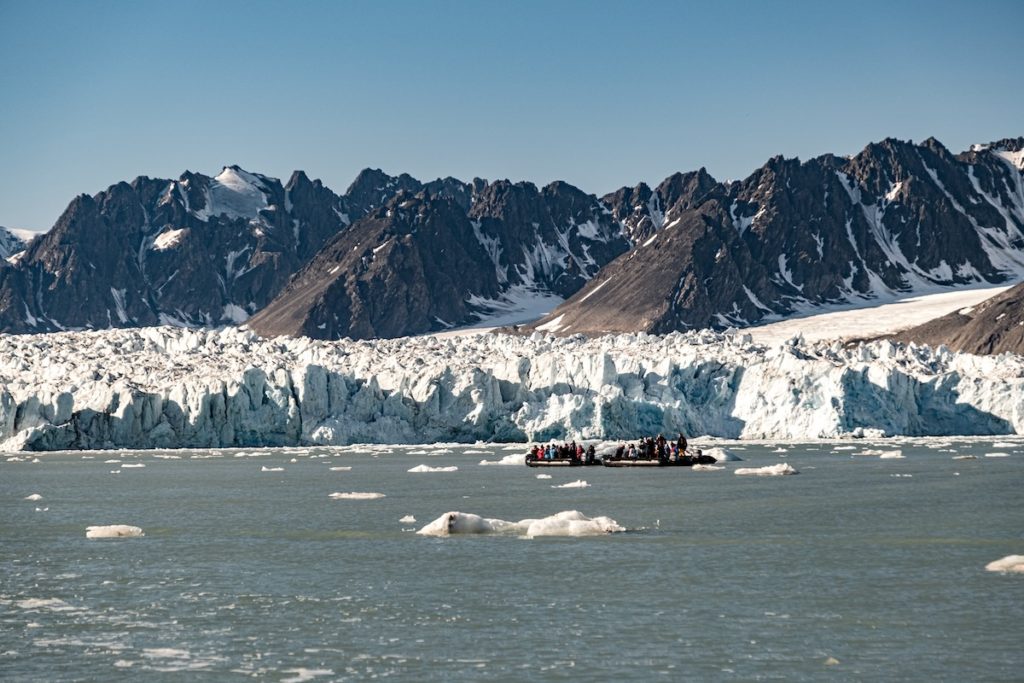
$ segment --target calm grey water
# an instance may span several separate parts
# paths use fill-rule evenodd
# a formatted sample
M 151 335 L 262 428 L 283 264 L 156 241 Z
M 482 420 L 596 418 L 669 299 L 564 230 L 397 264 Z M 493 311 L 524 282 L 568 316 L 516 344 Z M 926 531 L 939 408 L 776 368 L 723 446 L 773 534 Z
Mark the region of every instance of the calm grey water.
M 1024 673 L 1024 575 L 986 572 L 986 563 L 1024 550 L 1024 441 L 920 441 L 856 446 L 903 450 L 904 460 L 855 455 L 832 444 L 743 446 L 733 451 L 746 461 L 712 473 L 670 468 L 650 471 L 574 468 L 540 481 L 528 467 L 477 465 L 518 450 L 494 446 L 352 450 L 177 451 L 170 460 L 151 452 L 41 455 L 38 462 L 0 462 L 0 678 L 7 680 L 336 680 L 392 677 L 407 680 L 850 680 L 1022 680 Z M 602 537 L 524 539 L 499 536 L 421 537 L 412 532 L 450 509 L 513 521 L 572 510 L 612 517 L 631 531 Z M 86 525 L 129 524 L 144 528 L 143 539 L 86 540 Z M 742 477 L 731 470 L 787 462 L 802 472 L 796 477 Z M 330 492 L 384 492 L 379 500 L 332 500 Z M 459 467 L 457 472 L 417 474 L 406 471 L 419 464 Z M 589 489 L 552 489 L 581 477 Z M 111 457 L 142 468 L 105 463 Z M 398 521 L 415 514 L 416 525 Z

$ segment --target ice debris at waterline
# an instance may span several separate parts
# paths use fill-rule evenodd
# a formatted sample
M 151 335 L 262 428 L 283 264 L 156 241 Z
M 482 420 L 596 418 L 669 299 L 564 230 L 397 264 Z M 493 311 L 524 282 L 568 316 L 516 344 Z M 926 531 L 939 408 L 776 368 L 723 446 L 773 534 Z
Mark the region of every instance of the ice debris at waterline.
M 795 475 L 800 472 L 787 463 L 780 463 L 775 465 L 766 466 L 758 468 L 739 468 L 734 471 L 734 475 L 772 476 Z
M 140 537 L 144 536 L 143 530 L 140 527 L 128 525 L 106 525 L 104 526 L 90 526 L 86 528 L 86 538 L 92 539 L 109 538 Z
M 340 500 L 372 500 L 384 498 L 386 494 L 375 492 L 335 492 L 328 495 L 331 499 Z
M 1011 555 L 989 563 L 984 569 L 994 572 L 1015 573 L 1024 573 L 1024 555 Z
M 406 515 L 399 519 L 399 523 L 414 523 L 417 521 L 414 515 Z
M 983 357 L 880 341 L 855 347 L 795 340 L 773 347 L 752 343 L 748 336 L 702 331 L 664 335 L 624 334 L 596 338 L 488 335 L 441 338 L 429 336 L 392 340 L 323 342 L 307 339 L 264 339 L 237 327 L 219 330 L 157 327 L 37 335 L 0 335 L 0 449 L 11 451 L 106 448 L 182 448 L 492 441 L 530 442 L 557 439 L 630 439 L 641 433 L 708 435 L 727 438 L 796 439 L 857 435 L 1024 434 L 1024 356 Z
M 542 536 L 591 536 L 626 531 L 615 520 L 602 516 L 590 518 L 577 511 L 565 511 L 540 519 L 526 519 L 516 522 L 484 518 L 475 514 L 452 511 L 444 514 L 419 530 L 417 534 L 427 536 L 446 536 L 458 534 L 499 534 L 519 536 L 530 538 Z
M 31 501 L 38 501 L 43 499 L 42 495 L 37 493 L 33 493 L 25 497 L 24 500 Z

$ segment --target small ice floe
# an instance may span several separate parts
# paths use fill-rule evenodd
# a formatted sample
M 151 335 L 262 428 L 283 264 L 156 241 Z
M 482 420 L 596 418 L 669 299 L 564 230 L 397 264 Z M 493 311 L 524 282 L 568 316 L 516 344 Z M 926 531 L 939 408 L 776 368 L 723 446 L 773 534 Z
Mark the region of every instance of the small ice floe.
M 1017 448 L 1021 445 L 1008 442 L 994 442 L 991 447 L 1001 449 L 1009 448 L 1012 449 Z
M 881 459 L 904 459 L 905 457 L 901 450 L 894 450 L 880 453 L 878 457 Z
M 31 501 L 38 501 L 43 499 L 42 495 L 37 493 L 33 493 L 28 496 L 25 497 L 24 500 Z
M 834 451 L 845 451 L 856 450 L 857 446 L 847 445 L 845 446 L 837 446 L 832 449 Z
M 974 455 L 956 455 L 958 456 L 953 456 L 952 460 L 976 460 L 978 456 Z
M 90 526 L 86 528 L 86 538 L 93 539 L 108 538 L 141 537 L 145 535 L 140 527 L 128 525 L 106 525 L 104 526 Z
M 459 470 L 457 466 L 433 467 L 423 464 L 410 468 L 407 472 L 414 473 L 429 473 L 452 472 Z
M 911 474 L 907 474 L 893 473 L 895 474 L 890 474 L 890 477 L 897 478 L 911 478 L 914 476 Z
M 779 464 L 757 468 L 740 468 L 735 470 L 733 474 L 740 475 L 771 476 L 794 475 L 800 473 L 788 463 L 779 463 Z
M 328 495 L 331 499 L 340 500 L 371 500 L 384 498 L 386 494 L 375 492 L 335 492 Z
M 115 470 L 111 470 L 110 473 L 118 475 L 121 474 L 121 470 L 119 469 Z
M 1024 555 L 1010 555 L 989 563 L 985 567 L 986 570 L 994 572 L 1013 573 L 1024 573 Z
M 984 454 L 984 457 L 989 458 L 1002 458 L 1009 457 L 1009 453 L 1003 452 L 990 452 Z
M 537 474 L 536 477 L 538 479 L 551 479 L 552 475 L 548 474 L 540 473 L 542 474 Z
M 542 536 L 591 536 L 626 531 L 614 520 L 604 516 L 591 518 L 577 511 L 564 511 L 551 516 L 539 519 L 526 519 L 516 522 L 484 518 L 474 514 L 452 511 L 444 514 L 419 530 L 417 534 L 427 536 L 447 536 L 461 534 L 500 534 L 532 538 Z
M 721 466 L 706 464 L 696 464 L 691 467 L 692 471 L 701 472 L 715 471 L 727 469 L 725 467 Z
M 516 465 L 521 466 L 525 464 L 525 454 L 520 452 L 507 455 L 499 460 L 481 460 L 479 464 L 482 465 L 499 465 L 503 466 L 510 465 Z
M 489 453 L 488 451 L 475 449 L 468 449 L 461 452 L 465 455 L 485 455 Z
M 301 667 L 285 669 L 280 673 L 289 674 L 296 674 L 290 677 L 281 679 L 281 683 L 305 683 L 321 676 L 332 676 L 336 673 L 331 669 L 317 669 Z
M 79 609 L 58 598 L 27 598 L 29 599 L 18 600 L 15 604 L 24 611 L 36 611 L 45 610 L 58 612 L 79 611 Z
M 858 456 L 874 456 L 883 459 L 898 459 L 904 457 L 900 449 L 887 451 L 879 449 L 865 449 L 852 455 Z
M 129 468 L 144 468 L 147 466 L 143 463 L 127 463 L 122 465 L 122 469 Z
M 584 480 L 578 480 L 570 482 L 560 485 L 554 485 L 550 488 L 560 489 L 581 488 L 586 488 L 590 487 L 589 483 Z
M 35 507 L 35 512 L 45 512 L 49 510 L 49 507 Z
M 167 454 L 154 454 L 153 457 L 157 459 L 170 460 L 180 460 L 181 456 L 177 455 Z
M 399 519 L 399 523 L 414 523 L 417 521 L 414 515 L 406 515 Z
M 701 451 L 706 455 L 709 455 L 715 458 L 716 462 L 738 461 L 742 461 L 743 459 L 730 450 L 720 447 L 715 447 Z
M 353 467 L 349 466 L 334 466 L 329 468 L 330 471 L 351 471 Z
M 297 458 L 293 458 L 295 457 L 291 458 L 289 462 L 292 463 L 296 463 L 298 462 Z
M 285 468 L 277 466 L 262 466 L 260 472 L 283 472 Z
M 121 464 L 122 461 L 119 459 L 109 459 L 104 461 L 105 464 Z
M 780 447 L 779 447 L 770 452 L 775 453 L 788 453 L 788 449 Z

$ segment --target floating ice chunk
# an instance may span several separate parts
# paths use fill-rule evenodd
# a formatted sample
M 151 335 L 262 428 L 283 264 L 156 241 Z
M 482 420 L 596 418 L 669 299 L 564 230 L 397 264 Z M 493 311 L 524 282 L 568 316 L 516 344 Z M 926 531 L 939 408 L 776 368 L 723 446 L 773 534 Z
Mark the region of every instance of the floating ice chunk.
M 726 468 L 721 466 L 706 464 L 694 464 L 691 469 L 698 472 L 707 471 L 714 471 L 723 470 Z
M 1009 454 L 1004 452 L 990 452 L 984 454 L 984 457 L 991 458 L 1002 458 L 1009 457 Z
M 77 608 L 58 598 L 30 598 L 21 600 L 15 603 L 18 607 L 24 610 L 31 611 L 47 610 L 52 611 L 77 611 Z
M 960 460 L 977 459 L 977 456 L 973 455 L 956 455 L 958 456 L 953 456 L 952 460 Z
M 423 464 L 421 464 L 406 471 L 413 473 L 429 473 L 450 472 L 458 471 L 458 466 L 433 467 Z
M 701 451 L 705 454 L 715 458 L 716 462 L 737 461 L 742 461 L 743 459 L 730 450 L 720 447 L 715 447 Z
M 384 498 L 386 494 L 375 492 L 335 492 L 328 495 L 330 498 L 338 500 L 371 500 Z
M 143 463 L 127 463 L 122 465 L 122 468 L 144 468 L 147 466 Z
M 44 498 L 40 495 L 42 494 L 34 493 L 27 496 L 23 499 L 25 500 L 30 501 L 38 501 L 43 499 Z
M 406 515 L 399 519 L 399 523 L 416 523 L 416 518 L 412 515 Z
M 843 451 L 854 450 L 858 447 L 850 445 L 852 446 L 837 446 L 832 449 L 835 451 Z
M 1015 573 L 1024 573 L 1024 555 L 1010 555 L 989 563 L 985 567 L 986 570 L 994 572 Z
M 537 474 L 536 477 L 538 479 L 551 479 L 552 475 L 548 474 L 540 473 L 542 474 Z
M 260 472 L 283 472 L 285 468 L 277 466 L 262 466 Z
M 507 455 L 499 460 L 494 461 L 486 460 L 481 460 L 479 464 L 482 465 L 525 465 L 525 454 L 518 452 Z
M 107 525 L 105 526 L 89 526 L 86 530 L 86 538 L 94 539 L 103 538 L 140 537 L 144 536 L 143 530 L 137 526 L 125 525 Z
M 1021 445 L 1008 442 L 995 442 L 992 444 L 992 448 L 1017 448 Z
M 757 468 L 740 468 L 735 470 L 733 474 L 740 475 L 771 476 L 794 475 L 800 473 L 788 463 L 779 463 L 779 464 Z
M 122 461 L 119 459 L 109 459 L 104 461 L 105 464 L 121 464 Z
M 335 466 L 328 469 L 331 471 L 351 471 L 353 467 L 349 466 Z
M 788 449 L 780 447 L 773 450 L 772 453 L 787 453 Z
M 575 480 L 577 481 L 570 482 L 560 485 L 553 485 L 552 488 L 560 489 L 579 488 L 586 488 L 590 487 L 589 483 L 584 480 Z
M 447 536 L 455 534 L 506 534 L 530 538 L 538 536 L 590 536 L 625 531 L 624 527 L 608 517 L 600 517 L 590 518 L 577 511 L 565 511 L 540 519 L 529 519 L 513 522 L 497 519 L 487 519 L 474 514 L 454 511 L 444 514 L 419 530 L 416 534 L 428 536 Z
M 879 456 L 880 459 L 904 459 L 905 457 L 900 450 L 894 450 L 880 453 Z
M 191 657 L 189 651 L 173 648 L 146 648 L 141 652 L 144 657 L 156 659 L 170 658 L 175 659 L 186 659 Z
M 334 671 L 330 669 L 312 669 L 301 667 L 282 670 L 282 673 L 289 674 L 295 674 L 295 676 L 281 679 L 281 683 L 304 683 L 320 676 L 334 676 Z

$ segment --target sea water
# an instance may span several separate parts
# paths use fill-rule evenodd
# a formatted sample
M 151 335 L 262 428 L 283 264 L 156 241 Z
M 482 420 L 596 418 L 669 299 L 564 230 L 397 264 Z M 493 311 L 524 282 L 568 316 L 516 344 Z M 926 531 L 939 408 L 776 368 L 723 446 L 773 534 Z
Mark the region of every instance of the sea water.
M 519 466 L 480 466 L 523 451 L 523 447 L 497 445 L 22 454 L 0 460 L 0 678 L 7 680 L 238 680 L 250 677 L 285 681 L 390 678 L 409 680 L 1021 680 L 1024 676 L 1024 574 L 986 571 L 988 562 L 1024 552 L 1024 439 L 921 440 L 873 443 L 723 444 L 743 462 L 727 462 L 722 470 L 574 468 L 540 470 Z M 511 522 L 569 511 L 609 518 L 627 531 L 595 535 L 527 538 L 517 533 L 423 536 L 415 532 L 451 510 Z M 87 539 L 87 527 L 136 526 L 142 535 Z M 782 462 L 800 474 L 784 476 L 736 476 L 735 469 L 772 467 Z

